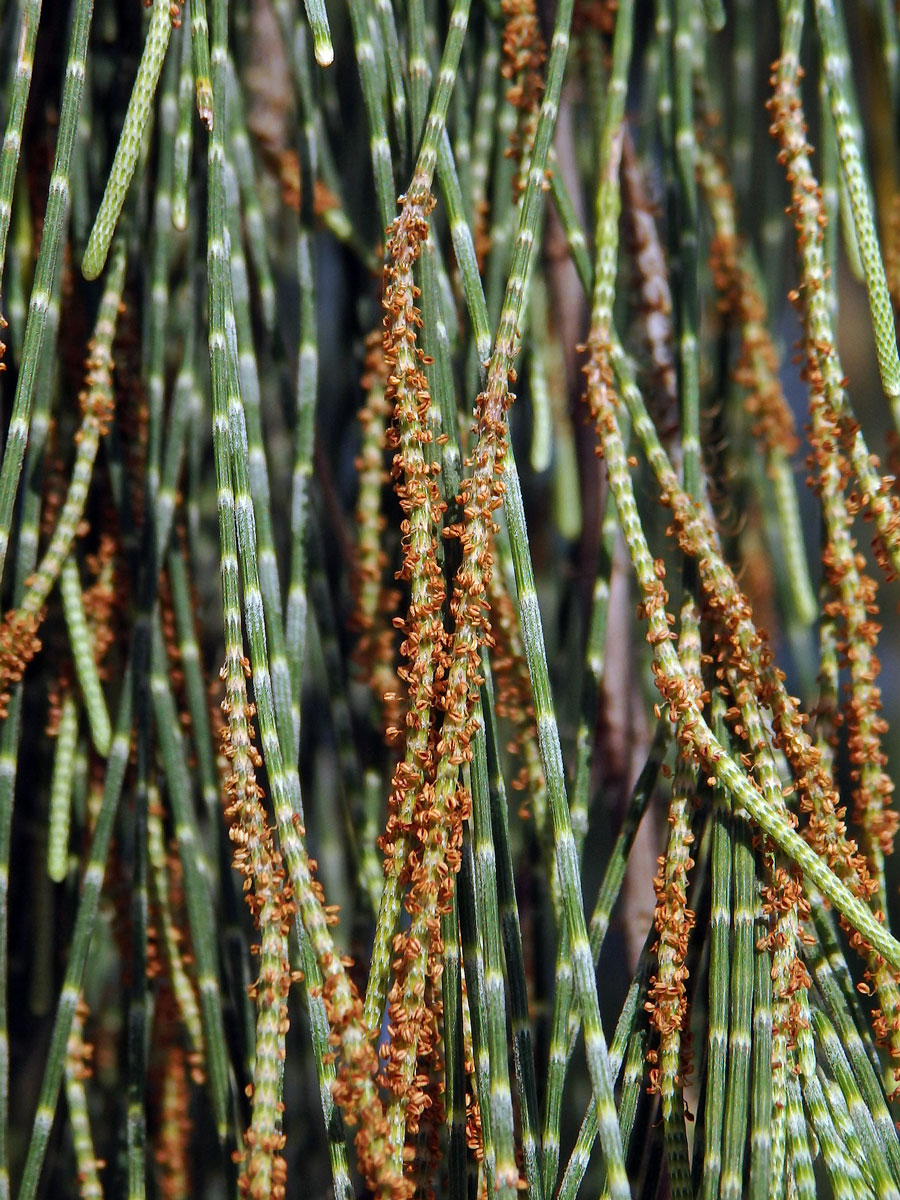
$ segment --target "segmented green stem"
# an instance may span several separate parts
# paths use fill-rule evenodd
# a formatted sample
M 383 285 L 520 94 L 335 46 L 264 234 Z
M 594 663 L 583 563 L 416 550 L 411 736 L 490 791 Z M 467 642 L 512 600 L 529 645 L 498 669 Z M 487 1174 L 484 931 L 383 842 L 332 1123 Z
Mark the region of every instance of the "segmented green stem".
M 96 279 L 104 267 L 114 232 L 139 159 L 154 97 L 171 35 L 172 23 L 169 0 L 154 0 L 146 41 L 105 191 L 88 242 L 82 264 L 83 273 L 87 279 Z
M 23 0 L 18 32 L 16 62 L 6 130 L 0 150 L 0 288 L 2 285 L 6 255 L 7 238 L 12 214 L 13 195 L 22 143 L 22 134 L 32 77 L 35 47 L 43 0 Z
M 755 971 L 754 976 L 752 1042 L 752 1084 L 750 1142 L 749 1187 L 748 1195 L 751 1200 L 768 1200 L 771 1186 L 772 1142 L 772 992 L 771 955 L 763 943 L 766 931 L 760 906 L 757 905 L 754 942 Z
M 789 1171 L 789 1193 L 799 1200 L 816 1200 L 816 1183 L 806 1121 L 803 1109 L 800 1082 L 790 1069 L 786 1079 L 786 1114 Z
M 266 225 L 258 197 L 257 171 L 254 161 L 246 124 L 242 92 L 233 63 L 229 60 L 227 112 L 230 126 L 231 148 L 240 197 L 240 207 L 250 260 L 258 290 L 264 327 L 270 335 L 274 332 L 276 317 L 276 297 L 266 238 Z M 230 207 L 236 218 L 229 217 L 232 244 L 236 249 L 241 244 L 237 205 L 230 201 Z M 239 331 L 239 342 L 243 344 L 248 340 Z M 242 290 L 249 298 L 249 290 L 246 286 Z
M 755 866 L 748 828 L 744 825 L 735 830 L 733 853 L 734 888 L 733 897 L 733 939 L 731 965 L 729 1030 L 728 1039 L 728 1077 L 723 1138 L 721 1196 L 740 1200 L 744 1193 L 744 1162 L 749 1112 L 748 1096 L 750 1083 L 752 1036 L 751 1015 L 753 987 L 754 923 L 756 903 Z
M 172 223 L 177 230 L 184 231 L 187 227 L 193 133 L 193 106 L 194 90 L 191 57 L 191 35 L 188 27 L 191 21 L 191 0 L 185 0 L 184 18 L 179 36 L 180 64 L 178 83 L 178 121 L 173 150 Z
M 816 1054 L 809 1013 L 808 994 L 804 991 L 801 995 L 801 1019 L 797 1028 L 798 1062 L 804 1105 L 819 1144 L 836 1200 L 852 1200 L 856 1197 L 871 1196 L 871 1191 L 859 1165 L 867 1162 L 859 1146 L 848 1140 L 845 1132 L 837 1133 L 824 1090 L 816 1071 Z M 856 1149 L 858 1153 L 851 1158 L 845 1151 L 844 1144 L 848 1150 Z
M 559 1158 L 559 1138 L 562 1092 L 568 1062 L 571 1056 L 580 1026 L 580 1011 L 573 1007 L 574 979 L 567 930 L 563 925 L 557 952 L 555 973 L 556 981 L 551 1029 L 543 1133 L 544 1190 L 547 1195 L 552 1194 Z M 589 924 L 590 951 L 596 964 L 598 959 L 624 879 L 629 854 L 642 819 L 651 800 L 668 741 L 669 731 L 661 721 L 656 730 L 647 760 L 630 797 L 615 844 L 607 864 Z M 576 853 L 582 853 L 580 843 Z
M 13 807 L 17 780 L 18 757 L 22 724 L 23 684 L 19 682 L 12 690 L 8 703 L 8 714 L 0 727 L 0 1196 L 7 1200 L 9 1193 L 8 1132 L 10 1081 L 10 1064 L 8 968 L 9 891 L 11 858 Z M 59 321 L 61 274 L 57 273 L 49 299 L 47 315 L 47 340 L 50 350 L 37 368 L 34 390 L 34 409 L 25 468 L 25 483 L 13 586 L 13 601 L 21 600 L 29 573 L 33 569 L 37 553 L 40 510 L 40 497 L 37 485 L 50 421 L 50 399 L 54 374 L 54 361 Z M 57 1046 L 60 1072 L 65 1041 L 64 1036 Z M 58 1076 L 52 1097 L 54 1104 L 59 1086 Z
M 190 789 L 183 734 L 168 678 L 168 663 L 159 623 L 155 621 L 152 636 L 150 679 L 153 714 L 174 824 L 174 830 L 184 874 L 186 904 L 194 951 L 213 1107 L 220 1138 L 224 1143 L 229 1135 L 229 1084 L 221 997 L 218 985 L 215 928 L 210 903 L 210 869 L 200 842 Z
M 200 119 L 210 132 L 213 127 L 213 103 L 209 47 L 209 33 L 207 19 L 206 0 L 190 0 L 190 27 L 192 66 L 194 78 L 197 111 Z
M 521 1126 L 525 1177 L 530 1200 L 542 1197 L 540 1138 L 537 1114 L 537 1094 L 521 930 L 514 883 L 512 851 L 509 836 L 508 806 L 500 761 L 500 748 L 493 703 L 488 656 L 483 655 L 485 682 L 482 701 L 485 724 L 487 763 L 490 779 L 490 793 L 492 842 L 485 847 L 489 855 L 492 850 L 496 858 L 496 879 L 503 948 L 503 956 L 509 985 L 509 1006 Z M 476 738 L 476 757 L 479 752 L 480 738 Z
M 69 836 L 71 817 L 71 794 L 73 779 L 73 765 L 78 735 L 79 713 L 77 702 L 71 690 L 67 690 L 62 700 L 60 717 L 57 732 L 48 816 L 48 835 L 47 872 L 50 879 L 58 884 L 66 878 L 69 868 Z
M 81 690 L 93 742 L 98 753 L 104 757 L 108 752 L 112 733 L 91 637 L 85 613 L 79 572 L 75 560 L 70 556 L 64 561 L 61 572 L 60 589 L 76 673 Z
M 849 62 L 839 0 L 816 0 L 815 9 L 817 26 L 823 49 L 823 64 L 844 179 L 849 197 L 870 305 L 876 352 L 883 389 L 891 405 L 895 426 L 900 428 L 900 364 L 892 305 L 876 229 L 873 200 L 863 159 L 864 138 L 858 116 L 853 77 Z
M 0 474 L 0 579 L 3 574 L 9 543 L 11 522 L 30 426 L 36 377 L 47 330 L 48 316 L 68 210 L 69 194 L 69 172 L 84 87 L 86 54 L 93 10 L 92 0 L 76 0 L 67 55 L 58 133 L 40 245 L 28 310 L 21 361 Z
M 83 876 L 69 958 L 54 1022 L 48 1054 L 19 1191 L 20 1200 L 32 1200 L 36 1195 L 44 1159 L 54 1119 L 59 1091 L 65 1066 L 65 1052 L 80 997 L 85 968 L 102 888 L 113 827 L 130 755 L 132 724 L 131 702 L 133 690 L 130 667 L 123 680 L 115 733 L 109 751 L 101 806 Z
M 396 195 L 383 99 L 377 76 L 376 63 L 381 57 L 381 48 L 374 45 L 372 27 L 367 19 L 367 10 L 360 0 L 348 0 L 355 49 L 369 126 L 370 149 L 378 199 L 381 236 L 393 220 Z
M 879 1197 L 897 1197 L 899 1187 L 891 1174 L 882 1143 L 878 1136 L 872 1116 L 860 1093 L 849 1062 L 835 1030 L 827 1016 L 820 1009 L 812 1009 L 810 1014 L 814 1031 L 821 1045 L 833 1075 L 842 1093 L 856 1134 L 863 1149 L 863 1160 L 872 1174 L 876 1192 Z
M 702 1195 L 704 1199 L 718 1195 L 722 1172 L 722 1137 L 725 1114 L 726 1078 L 728 1056 L 730 971 L 729 967 L 732 917 L 732 829 L 727 810 L 720 806 L 714 813 L 712 852 L 712 894 L 710 914 L 710 955 L 708 989 L 706 1096 L 704 1117 Z M 721 708 L 716 732 L 722 730 Z
M 463 833 L 463 847 L 457 892 L 466 989 L 466 1010 L 470 1018 L 476 1092 L 480 1111 L 484 1168 L 490 1194 L 499 1189 L 496 1179 L 496 1151 L 493 1134 L 492 1110 L 490 1102 L 491 1086 L 490 1053 L 485 1018 L 487 1004 L 484 985 L 484 964 L 476 914 L 478 901 L 476 890 L 474 857 L 470 824 L 466 823 Z
M 613 1080 L 617 1079 L 644 1003 L 651 962 L 649 938 L 629 988 L 618 1021 L 609 1052 L 610 1069 Z M 579 1131 L 576 1142 L 563 1176 L 557 1195 L 558 1200 L 575 1200 L 588 1167 L 592 1148 L 598 1132 L 597 1105 L 592 1097 Z
M 455 891 L 451 910 L 442 916 L 442 941 L 444 945 L 444 956 L 442 982 L 443 998 L 445 1073 L 447 1102 L 449 1189 L 449 1200 L 464 1200 L 466 1193 L 465 1084 L 464 1041 L 458 913 L 458 901 Z
M 30 577 L 26 593 L 16 611 L 23 617 L 38 618 L 73 546 L 84 514 L 100 439 L 107 428 L 112 409 L 112 347 L 119 315 L 126 268 L 126 240 L 124 236 L 117 240 L 92 336 L 85 380 L 86 386 L 80 397 L 83 415 L 80 427 L 75 437 L 76 450 L 69 487 L 53 533 L 38 567 Z
M 204 1045 L 202 1020 L 192 980 L 186 966 L 184 952 L 182 948 L 183 936 L 175 921 L 170 900 L 167 857 L 161 807 L 157 788 L 151 788 L 148 809 L 148 853 L 152 869 L 150 881 L 151 894 L 162 929 L 157 926 L 157 933 L 161 932 L 169 972 L 168 976 L 186 1035 L 193 1067 L 202 1069 L 204 1061 Z
M 496 856 L 492 833 L 487 759 L 483 737 L 475 734 L 472 769 L 472 814 L 475 881 L 477 899 L 476 918 L 481 940 L 484 969 L 483 979 L 485 1007 L 484 1017 L 490 1058 L 490 1097 L 491 1123 L 496 1151 L 496 1180 L 500 1195 L 514 1196 L 520 1178 L 515 1156 L 514 1119 L 508 1067 L 506 1029 L 507 1013 L 497 893 Z M 533 1188 L 537 1175 L 536 1146 L 523 1147 L 527 1156 L 530 1148 L 529 1165 Z M 479 704 L 474 719 L 480 725 L 483 720 Z
M 81 1200 L 102 1200 L 103 1192 L 98 1169 L 103 1165 L 96 1157 L 90 1123 L 90 1117 L 85 1082 L 91 1076 L 90 1059 L 91 1047 L 84 1042 L 84 1027 L 87 1008 L 81 998 L 76 1007 L 66 1048 L 65 1088 L 66 1102 L 72 1127 L 72 1137 L 78 1172 Z

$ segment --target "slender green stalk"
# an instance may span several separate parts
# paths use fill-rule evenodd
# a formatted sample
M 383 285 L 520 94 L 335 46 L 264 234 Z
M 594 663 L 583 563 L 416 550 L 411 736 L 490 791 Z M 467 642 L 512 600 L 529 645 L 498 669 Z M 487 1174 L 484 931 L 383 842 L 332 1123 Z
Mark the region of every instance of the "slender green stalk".
M 863 137 L 858 115 L 839 0 L 817 0 L 815 7 L 817 27 L 822 44 L 823 64 L 844 179 L 850 202 L 869 300 L 879 368 L 883 389 L 892 409 L 895 426 L 900 427 L 900 364 L 892 308 L 874 217 L 874 204 L 862 155 Z
M 0 1195 L 6 1197 L 10 1195 L 8 1147 L 10 1083 L 10 1045 L 8 1023 L 10 1002 L 9 985 L 9 887 L 11 866 L 13 811 L 18 772 L 18 757 L 23 729 L 23 684 L 17 683 L 7 701 L 7 714 L 0 728 Z M 13 595 L 14 601 L 21 601 L 29 574 L 35 564 L 39 531 L 39 493 L 36 485 L 42 468 L 47 435 L 50 423 L 51 395 L 55 381 L 54 356 L 48 353 L 37 372 L 34 393 L 34 408 L 28 452 L 25 461 L 25 485 L 19 534 L 19 548 L 16 556 Z M 57 274 L 49 300 L 47 318 L 47 341 L 54 349 L 58 332 L 61 279 Z
M 114 823 L 130 754 L 132 723 L 132 690 L 130 670 L 123 681 L 115 732 L 110 746 L 100 811 L 92 838 L 90 852 L 84 869 L 69 959 L 57 1009 L 46 1063 L 18 1195 L 21 1200 L 31 1200 L 36 1194 L 55 1114 L 59 1091 L 65 1067 L 65 1052 L 81 994 L 82 981 L 98 910 Z
M 73 765 L 78 735 L 79 711 L 75 698 L 71 691 L 67 691 L 63 699 L 57 734 L 57 741 L 53 770 L 48 818 L 49 830 L 47 860 L 47 872 L 51 880 L 58 883 L 66 878 L 69 868 L 69 835 L 71 819 L 71 791 L 73 780 Z
M 485 723 L 487 762 L 490 778 L 491 840 L 486 845 L 488 864 L 492 852 L 496 859 L 496 881 L 504 960 L 510 996 L 509 1003 L 522 1138 L 525 1177 L 530 1198 L 542 1196 L 540 1141 L 537 1116 L 537 1093 L 520 922 L 514 884 L 512 851 L 509 838 L 509 814 L 499 755 L 500 750 L 491 688 L 489 666 L 485 657 L 485 685 L 482 702 Z M 480 752 L 480 738 L 476 737 L 476 762 Z
M 17 42 L 16 64 L 6 130 L 0 150 L 0 286 L 2 283 L 6 258 L 6 247 L 12 212 L 14 189 L 22 145 L 22 136 L 26 109 L 31 85 L 35 48 L 42 7 L 42 0 L 23 0 Z
M 712 858 L 712 898 L 710 916 L 711 937 L 708 994 L 708 1033 L 703 1151 L 702 1196 L 707 1197 L 718 1195 L 722 1172 L 722 1135 L 725 1113 L 727 1056 L 729 1031 L 729 964 L 732 917 L 732 836 L 728 812 L 719 807 L 714 815 Z
M 172 224 L 178 231 L 185 231 L 188 223 L 188 205 L 193 135 L 193 75 L 190 54 L 190 0 L 185 0 L 184 19 L 179 37 L 180 45 L 180 61 L 178 85 L 178 122 L 174 145 L 172 200 Z
M 118 220 L 141 153 L 141 146 L 149 120 L 153 100 L 170 39 L 172 24 L 169 0 L 154 0 L 146 41 L 104 195 L 89 238 L 82 264 L 83 273 L 87 279 L 96 279 L 103 269 Z
M 18 376 L 0 474 L 0 579 L 3 575 L 10 537 L 11 522 L 30 426 L 38 366 L 44 346 L 50 305 L 66 223 L 69 198 L 69 173 L 84 88 L 86 54 L 93 12 L 93 0 L 77 0 L 68 47 L 58 134 L 40 246 L 29 304 L 22 350 L 22 365 Z
M 209 33 L 207 19 L 206 0 L 190 0 L 190 23 L 191 53 L 197 111 L 201 121 L 210 132 L 213 124 L 213 104 L 209 48 Z

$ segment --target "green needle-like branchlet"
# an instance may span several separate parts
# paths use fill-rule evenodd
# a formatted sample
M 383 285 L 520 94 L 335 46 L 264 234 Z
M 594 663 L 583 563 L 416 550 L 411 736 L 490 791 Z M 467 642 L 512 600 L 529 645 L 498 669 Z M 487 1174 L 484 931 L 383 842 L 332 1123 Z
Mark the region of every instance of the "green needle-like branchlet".
M 42 7 L 41 0 L 27 0 L 22 6 L 18 34 L 15 73 L 6 130 L 0 150 L 0 287 L 2 285 L 6 255 L 6 247 L 12 212 L 14 188 L 22 145 L 22 133 L 32 78 L 35 48 Z
M 83 273 L 87 279 L 96 279 L 104 267 L 113 235 L 140 156 L 141 146 L 150 116 L 153 101 L 171 35 L 172 23 L 169 0 L 154 0 L 146 41 L 104 195 L 89 238 L 82 264 Z
M 93 10 L 92 0 L 79 0 L 75 7 L 66 62 L 59 126 L 41 239 L 29 303 L 19 372 L 0 473 L 0 580 L 3 576 L 10 538 L 11 522 L 29 431 L 38 365 L 44 344 L 52 291 L 59 266 L 59 254 L 64 237 L 69 205 L 69 172 L 84 88 L 86 54 Z

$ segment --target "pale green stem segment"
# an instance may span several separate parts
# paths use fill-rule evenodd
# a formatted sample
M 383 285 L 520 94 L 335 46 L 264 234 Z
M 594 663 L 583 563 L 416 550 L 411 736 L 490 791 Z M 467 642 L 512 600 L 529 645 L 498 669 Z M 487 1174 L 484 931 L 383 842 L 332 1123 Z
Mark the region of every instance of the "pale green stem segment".
M 805 1115 L 803 1109 L 800 1084 L 792 1069 L 787 1071 L 786 1084 L 786 1101 L 785 1112 L 787 1131 L 788 1168 L 790 1184 L 790 1195 L 798 1200 L 816 1200 L 816 1182 Z
M 6 131 L 0 151 L 0 290 L 2 286 L 7 239 L 12 213 L 13 196 L 22 142 L 22 132 L 32 77 L 35 46 L 43 0 L 24 0 L 20 19 L 15 72 Z
M 521 1125 L 521 1138 L 526 1181 L 529 1200 L 539 1200 L 544 1194 L 541 1176 L 540 1134 L 537 1113 L 537 1091 L 521 930 L 516 899 L 512 850 L 510 845 L 508 805 L 500 758 L 500 746 L 488 655 L 483 654 L 485 682 L 482 701 L 490 785 L 492 841 L 485 843 L 488 870 L 492 852 L 496 861 L 496 885 L 505 965 L 509 994 L 509 1007 Z M 481 751 L 481 737 L 477 736 L 475 745 L 476 761 Z
M 726 16 L 724 6 L 722 0 L 702 0 L 703 11 L 707 26 L 713 32 L 720 32 L 724 27 L 726 23 Z
M 750 830 L 745 823 L 736 821 L 733 836 L 733 941 L 731 967 L 728 1057 L 728 1075 L 722 1149 L 722 1173 L 720 1193 L 721 1200 L 741 1200 L 743 1195 L 744 1163 L 748 1132 L 752 1029 L 751 1021 L 754 965 L 754 929 L 756 877 Z
M 88 860 L 83 876 L 66 974 L 57 1009 L 48 1055 L 18 1196 L 20 1200 L 34 1200 L 54 1119 L 59 1091 L 65 1067 L 66 1047 L 80 997 L 86 962 L 98 909 L 114 822 L 130 756 L 132 724 L 131 703 L 133 690 L 130 666 L 123 680 L 117 724 L 108 759 L 101 808 L 92 839 Z
M 483 981 L 485 1002 L 484 1020 L 490 1064 L 490 1097 L 491 1122 L 496 1146 L 496 1187 L 499 1195 L 514 1196 L 519 1174 L 515 1156 L 515 1137 L 513 1108 L 509 1077 L 506 1030 L 507 1008 L 497 891 L 496 854 L 492 836 L 487 759 L 480 703 L 476 708 L 475 719 L 479 727 L 473 742 L 474 751 L 471 771 L 472 821 L 476 898 L 476 922 L 480 936 L 484 967 Z M 533 1144 L 529 1165 L 532 1181 L 536 1178 L 536 1155 Z
M 215 924 L 210 904 L 210 868 L 199 840 L 182 731 L 168 677 L 168 663 L 158 617 L 154 617 L 149 668 L 149 681 L 160 755 L 184 877 L 185 900 L 196 962 L 196 974 L 205 1040 L 212 1107 L 220 1140 L 224 1146 L 229 1137 L 230 1080 L 224 1031 L 222 1001 L 217 981 Z
M 414 145 L 418 144 L 422 134 L 428 106 L 428 94 L 431 83 L 431 67 L 429 63 L 425 29 L 426 21 L 424 0 L 410 0 L 408 7 L 409 41 L 408 63 L 411 128 Z
M 49 823 L 47 862 L 47 874 L 53 882 L 61 882 L 67 877 L 69 866 L 69 835 L 71 816 L 71 796 L 73 777 L 73 768 L 78 732 L 78 707 L 72 691 L 68 690 L 63 699 L 59 721 L 51 787 L 48 819 Z
M 155 0 L 144 48 L 106 188 L 84 255 L 82 266 L 84 277 L 90 280 L 97 278 L 104 267 L 112 238 L 130 185 L 136 169 L 156 90 L 171 35 L 172 23 L 169 0 Z
M 359 0 L 349 0 L 349 10 L 356 54 L 368 121 L 371 155 L 379 208 L 380 236 L 393 221 L 396 198 L 390 144 L 388 137 L 383 95 L 379 83 L 376 63 L 381 56 L 380 46 L 376 47 L 377 30 L 373 30 L 368 20 L 368 7 Z
M 204 1063 L 204 1040 L 201 1014 L 193 982 L 187 968 L 183 946 L 183 935 L 173 912 L 170 894 L 168 861 L 162 810 L 157 787 L 151 786 L 150 791 L 147 822 L 148 856 L 152 866 L 150 886 L 156 911 L 162 926 L 161 933 L 171 985 L 181 1022 L 187 1038 L 192 1063 L 196 1068 Z
M 617 1079 L 641 1013 L 646 996 L 650 965 L 649 945 L 646 945 L 639 961 L 637 970 L 628 990 L 617 1024 L 609 1052 L 610 1068 L 613 1079 Z M 596 1105 L 592 1097 L 582 1122 L 575 1145 L 564 1173 L 557 1195 L 557 1200 L 575 1200 L 588 1167 L 592 1148 L 597 1136 L 598 1126 Z
M 677 184 L 676 207 L 679 219 L 678 239 L 680 299 L 677 309 L 679 342 L 679 395 L 681 410 L 681 441 L 685 489 L 694 499 L 700 499 L 702 492 L 701 475 L 698 331 L 699 318 L 698 267 L 698 205 L 696 179 L 696 153 L 692 80 L 693 72 L 691 18 L 694 6 L 691 0 L 674 0 L 673 79 L 674 84 L 675 154 Z
M 73 16 L 63 89 L 59 126 L 41 241 L 29 305 L 20 368 L 0 474 L 0 579 L 2 575 L 9 546 L 11 522 L 29 433 L 36 380 L 45 336 L 60 248 L 65 230 L 70 194 L 69 175 L 84 87 L 86 54 L 93 11 L 93 0 L 78 0 Z
M 824 69 L 845 184 L 850 203 L 869 301 L 878 363 L 882 386 L 891 406 L 895 427 L 900 428 L 900 367 L 893 309 L 876 228 L 874 204 L 862 151 L 864 139 L 858 116 L 852 72 L 850 66 L 839 0 L 816 0 L 815 6 L 817 25 L 822 46 Z
M 294 43 L 296 66 L 295 75 L 301 115 L 300 159 L 301 179 L 307 181 L 301 192 L 300 225 L 297 236 L 297 274 L 299 289 L 299 321 L 295 395 L 294 459 L 291 486 L 291 543 L 288 587 L 285 609 L 285 640 L 291 676 L 292 702 L 291 712 L 294 734 L 293 757 L 299 753 L 300 727 L 300 703 L 307 632 L 307 547 L 319 372 L 319 357 L 315 278 L 316 256 L 314 186 L 318 173 L 320 157 L 317 124 L 318 110 L 315 105 L 310 82 L 308 39 L 299 21 L 295 26 Z
M 442 985 L 444 1028 L 446 1103 L 446 1118 L 448 1129 L 448 1147 L 449 1200 L 463 1200 L 466 1195 L 465 1087 L 464 1038 L 462 1006 L 458 900 L 454 892 L 451 910 L 442 916 L 442 939 L 444 946 Z
M 20 185 L 15 191 L 13 202 L 12 241 L 9 245 L 9 264 L 5 274 L 6 298 L 6 312 L 4 320 L 8 314 L 8 327 L 0 325 L 0 330 L 16 354 L 21 354 L 26 322 L 26 283 L 30 278 L 31 265 L 33 261 L 33 232 L 31 216 L 31 208 L 26 189 Z
M 103 1192 L 99 1173 L 102 1163 L 95 1155 L 85 1078 L 89 1074 L 90 1048 L 84 1043 L 84 1027 L 87 1010 L 82 997 L 78 1003 L 66 1049 L 65 1093 L 67 1107 L 72 1128 L 72 1139 L 78 1171 L 80 1193 L 84 1200 L 102 1200 Z
M 841 1092 L 856 1135 L 864 1151 L 861 1161 L 872 1174 L 872 1181 L 879 1200 L 895 1200 L 900 1194 L 896 1183 L 891 1176 L 889 1166 L 870 1111 L 861 1094 L 843 1046 L 826 1014 L 819 1009 L 812 1009 L 810 1013 L 812 1027 L 825 1055 L 830 1069 Z
M 191 56 L 197 108 L 200 119 L 210 132 L 213 128 L 213 104 L 209 44 L 209 34 L 206 9 L 206 0 L 190 0 L 190 18 Z
M 8 967 L 9 891 L 11 859 L 13 808 L 18 779 L 18 758 L 23 722 L 23 682 L 12 687 L 6 719 L 0 725 L 0 1198 L 8 1200 L 10 1194 L 9 1181 L 8 1135 L 10 1084 L 10 1064 Z M 43 357 L 36 374 L 34 411 L 26 461 L 19 542 L 14 565 L 13 600 L 20 601 L 29 574 L 34 566 L 39 535 L 40 493 L 36 484 L 43 468 L 44 452 L 50 420 L 50 401 L 54 381 L 62 273 L 56 273 L 48 305 L 46 340 L 50 350 Z M 49 915 L 41 922 L 46 926 L 52 922 Z
M 384 53 L 384 68 L 387 76 L 397 141 L 401 149 L 400 162 L 407 165 L 410 160 L 409 116 L 403 72 L 404 56 L 402 51 L 391 0 L 375 0 L 376 17 L 380 30 L 381 42 Z M 414 155 L 418 136 L 414 134 L 411 151 Z
M 492 1108 L 490 1103 L 491 1075 L 486 1019 L 485 969 L 476 915 L 477 901 L 474 858 L 471 830 L 468 823 L 464 830 L 464 842 L 457 889 L 461 942 L 465 971 L 467 1010 L 470 1017 L 475 1082 L 482 1123 L 483 1165 L 490 1195 L 499 1191 L 499 1184 L 495 1185 L 497 1158 L 493 1132 Z
M 317 63 L 324 68 L 333 63 L 334 53 L 324 0 L 304 0 L 304 5 L 313 38 L 314 52 Z
M 190 52 L 190 32 L 183 23 L 180 35 L 180 63 L 177 93 L 178 121 L 173 154 L 172 223 L 178 231 L 185 231 L 188 221 L 188 202 L 193 134 L 193 76 Z M 190 0 L 186 0 L 184 23 L 190 18 Z
M 772 1150 L 772 992 L 771 959 L 768 949 L 759 946 L 767 931 L 760 908 L 756 921 L 753 1011 L 753 1050 L 750 1143 L 749 1200 L 768 1200 L 770 1193 Z
M 76 673 L 84 701 L 92 740 L 98 753 L 104 758 L 109 752 L 112 731 L 83 604 L 83 596 L 77 563 L 71 555 L 63 563 L 60 582 L 60 589 Z
M 836 1200 L 860 1200 L 875 1196 L 860 1168 L 866 1166 L 866 1158 L 856 1140 L 853 1130 L 838 1132 L 822 1082 L 816 1070 L 815 1044 L 812 1032 L 808 994 L 804 988 L 798 999 L 802 1015 L 797 1034 L 801 1089 L 805 1109 L 819 1144 Z
M 726 805 L 718 808 L 713 817 L 710 926 L 710 943 L 706 1083 L 706 1098 L 704 1118 L 701 1197 L 705 1200 L 719 1195 L 722 1166 L 722 1139 L 725 1105 L 728 1050 L 730 974 L 728 969 L 732 931 L 732 833 L 730 817 Z M 716 726 L 717 732 L 723 729 L 721 698 Z

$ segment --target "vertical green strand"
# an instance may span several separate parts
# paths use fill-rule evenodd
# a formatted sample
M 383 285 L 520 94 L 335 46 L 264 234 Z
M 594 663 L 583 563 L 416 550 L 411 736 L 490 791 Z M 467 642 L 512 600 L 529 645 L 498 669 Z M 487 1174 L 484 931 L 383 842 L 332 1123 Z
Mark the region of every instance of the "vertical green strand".
M 850 68 L 839 0 L 815 0 L 817 26 L 823 49 L 823 64 L 841 161 L 842 171 L 850 201 L 869 300 L 876 352 L 883 390 L 891 406 L 895 426 L 900 429 L 900 367 L 893 313 L 875 222 L 874 202 L 868 181 L 862 150 L 864 141 L 858 116 L 852 73 Z
M 41 241 L 28 308 L 21 362 L 0 472 L 0 579 L 3 574 L 9 544 L 11 520 L 29 433 L 36 377 L 44 343 L 49 308 L 69 204 L 69 172 L 84 87 L 86 54 L 93 10 L 92 0 L 76 0 L 67 54 L 58 132 Z
M 172 26 L 170 0 L 154 0 L 147 37 L 106 188 L 85 251 L 82 268 L 86 279 L 96 279 L 105 265 L 109 248 L 140 154 L 142 142 L 170 38 Z
M 16 62 L 6 130 L 0 150 L 0 289 L 2 289 L 8 233 L 12 214 L 13 196 L 22 143 L 22 134 L 32 77 L 35 47 L 43 0 L 23 0 L 18 32 Z

